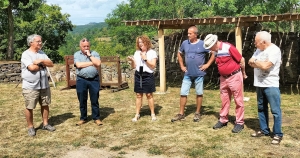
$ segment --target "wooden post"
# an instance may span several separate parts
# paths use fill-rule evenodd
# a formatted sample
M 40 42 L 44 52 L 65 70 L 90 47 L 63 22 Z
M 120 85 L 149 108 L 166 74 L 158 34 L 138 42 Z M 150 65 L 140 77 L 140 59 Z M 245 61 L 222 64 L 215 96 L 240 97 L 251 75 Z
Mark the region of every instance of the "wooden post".
M 235 29 L 235 35 L 236 47 L 237 49 L 240 53 L 242 56 L 242 35 L 241 26 L 237 26 Z M 243 87 L 243 97 L 244 95 L 244 85 Z M 245 63 L 246 65 L 246 60 Z M 245 96 L 244 99 L 245 101 Z
M 159 52 L 159 62 L 160 78 L 160 93 L 165 93 L 166 91 L 166 77 L 165 60 L 165 53 L 164 36 L 164 30 L 163 28 L 159 28 L 158 32 Z
M 238 25 L 235 29 L 235 35 L 236 47 L 238 51 L 242 54 L 242 36 L 241 27 L 239 26 Z

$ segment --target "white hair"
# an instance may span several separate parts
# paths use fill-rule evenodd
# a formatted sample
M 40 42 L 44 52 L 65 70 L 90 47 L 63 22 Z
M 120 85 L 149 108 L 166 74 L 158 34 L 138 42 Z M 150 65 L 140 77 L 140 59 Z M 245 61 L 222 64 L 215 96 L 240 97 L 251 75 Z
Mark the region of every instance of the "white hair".
M 29 47 L 31 42 L 32 43 L 36 37 L 38 37 L 43 38 L 41 36 L 36 34 L 31 34 L 33 35 L 29 35 L 27 38 L 27 44 Z
M 258 36 L 261 41 L 264 41 L 268 43 L 271 43 L 271 34 L 265 31 L 261 31 L 257 33 L 256 36 Z

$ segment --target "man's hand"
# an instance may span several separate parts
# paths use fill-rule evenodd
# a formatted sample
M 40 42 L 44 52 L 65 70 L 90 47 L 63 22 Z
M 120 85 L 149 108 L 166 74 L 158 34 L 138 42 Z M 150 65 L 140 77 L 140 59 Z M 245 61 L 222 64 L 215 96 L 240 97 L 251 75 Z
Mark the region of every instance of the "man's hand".
M 90 50 L 85 50 L 86 55 L 89 56 L 91 55 Z
M 34 65 L 43 64 L 43 59 L 36 59 L 38 60 L 34 60 L 33 63 Z
M 181 69 L 183 72 L 187 72 L 187 68 L 184 66 L 182 66 Z
M 205 65 L 200 65 L 199 68 L 201 71 L 205 71 L 209 66 L 208 64 L 203 64 Z
M 253 64 L 256 59 L 254 58 L 250 58 L 252 59 L 249 59 L 248 63 L 249 65 Z

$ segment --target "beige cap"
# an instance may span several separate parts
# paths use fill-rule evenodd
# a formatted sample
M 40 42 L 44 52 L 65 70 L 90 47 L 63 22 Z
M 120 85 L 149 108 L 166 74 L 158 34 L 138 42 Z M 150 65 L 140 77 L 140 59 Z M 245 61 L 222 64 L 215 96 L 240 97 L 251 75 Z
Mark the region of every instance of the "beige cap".
M 204 45 L 203 45 L 205 49 L 210 49 L 218 40 L 218 39 L 217 35 L 209 34 L 205 37 L 204 41 Z

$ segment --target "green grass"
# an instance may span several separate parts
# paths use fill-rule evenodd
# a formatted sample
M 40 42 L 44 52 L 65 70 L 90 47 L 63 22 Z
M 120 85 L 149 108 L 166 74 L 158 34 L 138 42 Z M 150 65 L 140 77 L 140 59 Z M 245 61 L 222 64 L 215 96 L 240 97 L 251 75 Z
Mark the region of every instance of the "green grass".
M 113 93 L 109 89 L 100 91 L 100 117 L 104 124 L 103 126 L 96 126 L 91 119 L 91 110 L 89 100 L 88 103 L 88 122 L 81 126 L 75 126 L 80 116 L 79 107 L 75 89 L 60 91 L 67 85 L 63 82 L 59 82 L 56 88 L 51 87 L 52 99 L 52 103 L 50 107 L 50 114 L 49 123 L 55 126 L 57 130 L 54 132 L 45 131 L 40 129 L 41 121 L 40 109 L 39 105 L 34 111 L 34 124 L 37 129 L 37 134 L 34 138 L 27 135 L 27 127 L 24 115 L 24 100 L 21 91 L 21 84 L 15 89 L 16 84 L 0 84 L 0 90 L 2 93 L 0 96 L 0 124 L 1 128 L 0 133 L 0 157 L 62 157 L 73 151 L 78 151 L 85 152 L 86 148 L 81 150 L 82 146 L 95 151 L 100 151 L 96 157 L 103 151 L 109 153 L 111 157 L 128 157 L 134 152 L 140 152 L 149 157 L 189 157 L 193 158 L 202 157 L 299 157 L 300 139 L 299 133 L 300 127 L 300 123 L 299 119 L 300 113 L 300 95 L 290 95 L 283 92 L 282 97 L 282 110 L 283 116 L 282 125 L 284 136 L 280 146 L 275 146 L 271 145 L 271 138 L 267 137 L 259 138 L 253 138 L 249 135 L 260 127 L 257 116 L 256 95 L 253 91 L 245 91 L 244 95 L 250 97 L 250 101 L 245 102 L 245 127 L 241 133 L 233 134 L 231 131 L 234 125 L 235 113 L 235 107 L 233 101 L 229 114 L 230 121 L 227 127 L 217 130 L 213 130 L 212 127 L 218 120 L 221 103 L 218 90 L 213 90 L 205 89 L 201 112 L 202 116 L 200 122 L 193 122 L 193 117 L 195 110 L 195 90 L 191 89 L 185 110 L 186 120 L 172 123 L 170 120 L 179 112 L 179 95 L 180 89 L 178 85 L 168 86 L 168 93 L 164 94 L 154 94 L 155 109 L 158 120 L 154 122 L 151 121 L 150 112 L 145 95 L 140 119 L 134 123 L 130 121 L 135 116 L 135 94 L 131 83 L 130 88 Z M 273 121 L 272 114 L 270 114 L 270 126 L 272 129 Z

